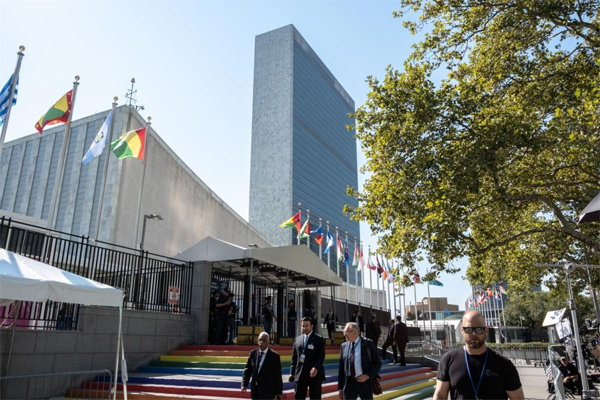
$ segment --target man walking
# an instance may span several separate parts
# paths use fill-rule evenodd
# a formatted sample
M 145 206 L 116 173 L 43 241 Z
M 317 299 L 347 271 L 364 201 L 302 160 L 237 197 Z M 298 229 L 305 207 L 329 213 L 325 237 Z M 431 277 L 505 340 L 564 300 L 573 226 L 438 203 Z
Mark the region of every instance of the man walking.
M 401 316 L 396 316 L 396 321 L 394 329 L 394 333 L 392 347 L 394 355 L 394 363 L 397 364 L 398 363 L 398 359 L 396 355 L 396 348 L 400 354 L 400 362 L 399 360 L 401 366 L 406 366 L 405 356 L 405 352 L 408 341 L 408 330 L 406 324 L 402 323 Z
M 466 345 L 447 352 L 442 357 L 438 368 L 437 383 L 434 395 L 434 400 L 446 400 L 450 394 L 451 399 L 497 399 L 524 400 L 524 394 L 517 370 L 512 362 L 486 346 L 485 339 L 488 332 L 484 316 L 476 311 L 469 311 L 464 314 L 461 328 Z
M 386 339 L 382 347 L 382 354 L 381 359 L 384 360 L 386 359 L 387 355 L 386 351 L 388 347 L 392 346 L 393 355 L 393 359 L 395 363 L 397 360 L 396 355 L 397 351 L 396 346 L 393 346 L 395 327 L 395 320 L 391 319 L 388 324 L 388 330 L 387 334 Z
M 310 393 L 310 399 L 321 399 L 321 387 L 322 383 L 325 379 L 325 373 L 323 364 L 325 357 L 325 347 L 323 338 L 313 331 L 313 320 L 307 316 L 302 319 L 302 335 L 296 338 L 294 342 L 290 370 L 289 382 L 295 382 L 295 399 L 305 399 L 308 388 Z
M 273 318 L 276 322 L 278 320 L 274 315 L 274 311 L 273 307 L 271 303 L 271 296 L 266 296 L 265 300 L 266 302 L 262 307 L 262 324 L 265 332 L 271 335 L 272 329 Z
M 347 341 L 341 345 L 338 375 L 338 383 L 339 397 L 348 400 L 353 400 L 359 398 L 363 400 L 368 399 L 373 399 L 373 388 L 371 380 L 377 377 L 382 365 L 375 343 L 369 338 L 362 339 L 360 336 L 360 331 L 356 323 L 351 322 L 345 325 L 344 334 Z
M 328 333 L 328 337 L 333 340 L 333 333 L 335 330 L 335 326 L 338 321 L 337 315 L 334 314 L 331 308 L 329 308 L 329 311 L 325 318 L 324 322 L 326 325 Z
M 377 345 L 381 334 L 381 329 L 379 323 L 376 319 L 376 315 L 372 314 L 370 321 L 367 323 L 366 328 L 366 337 L 370 339 Z
M 259 348 L 252 350 L 249 355 L 246 366 L 243 373 L 241 390 L 242 394 L 246 392 L 249 384 L 251 384 L 251 399 L 273 399 L 277 396 L 281 395 L 283 387 L 281 362 L 279 354 L 269 348 L 270 338 L 266 332 L 261 332 L 258 339 Z

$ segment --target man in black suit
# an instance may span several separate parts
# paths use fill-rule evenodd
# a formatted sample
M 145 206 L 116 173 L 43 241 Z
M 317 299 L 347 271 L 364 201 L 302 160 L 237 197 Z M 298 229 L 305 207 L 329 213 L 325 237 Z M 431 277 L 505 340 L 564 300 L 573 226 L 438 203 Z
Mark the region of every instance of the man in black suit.
M 406 366 L 405 356 L 405 352 L 409 339 L 407 326 L 401 320 L 401 316 L 397 316 L 396 319 L 397 321 L 394 328 L 394 337 L 393 346 L 397 346 L 398 350 L 400 354 L 400 366 Z M 398 359 L 394 356 L 395 360 L 394 364 L 398 364 Z
M 380 370 L 382 365 L 375 343 L 371 340 L 367 338 L 361 338 L 359 328 L 356 323 L 349 322 L 344 329 L 344 335 L 347 341 L 341 345 L 338 376 L 338 388 L 340 398 L 347 400 L 353 400 L 359 397 L 362 400 L 369 399 L 373 399 L 373 390 L 371 380 L 377 376 Z
M 329 310 L 328 314 L 326 314 L 324 322 L 326 324 L 329 338 L 333 340 L 333 333 L 335 330 L 335 326 L 338 321 L 337 315 L 334 314 L 331 308 L 329 308 Z
M 302 330 L 302 335 L 298 336 L 294 342 L 290 370 L 290 375 L 288 380 L 295 383 L 295 399 L 306 399 L 307 389 L 310 389 L 310 399 L 321 399 L 321 387 L 322 383 L 325 379 L 325 373 L 323 364 L 325 357 L 325 346 L 323 338 L 319 335 L 313 332 L 313 320 L 309 317 L 304 317 L 301 324 Z
M 381 329 L 379 323 L 376 319 L 376 315 L 372 313 L 371 319 L 366 325 L 366 337 L 372 340 L 377 345 L 379 338 L 381 334 Z
M 397 346 L 393 345 L 395 332 L 395 319 L 390 319 L 388 327 L 388 331 L 385 342 L 382 347 L 382 357 L 381 355 L 382 360 L 385 360 L 387 356 L 386 352 L 388 347 L 392 346 L 393 355 L 393 359 L 395 363 L 397 360 Z
M 354 313 L 355 315 L 353 320 L 349 322 L 353 322 L 357 324 L 359 328 L 361 335 L 365 330 L 364 322 L 363 318 L 360 313 L 360 310 L 356 310 Z
M 262 332 L 259 336 L 258 340 L 259 348 L 251 351 L 245 368 L 243 374 L 241 390 L 245 394 L 251 378 L 251 399 L 267 399 L 272 400 L 282 394 L 283 387 L 281 362 L 279 354 L 269 348 L 270 338 L 266 332 Z

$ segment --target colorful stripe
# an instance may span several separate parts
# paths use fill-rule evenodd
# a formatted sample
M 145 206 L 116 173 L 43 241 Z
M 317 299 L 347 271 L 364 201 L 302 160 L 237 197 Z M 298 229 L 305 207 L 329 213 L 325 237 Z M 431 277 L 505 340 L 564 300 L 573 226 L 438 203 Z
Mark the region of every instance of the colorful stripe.
M 41 134 L 45 126 L 52 125 L 60 123 L 66 123 L 69 119 L 71 113 L 72 107 L 72 100 L 73 90 L 70 90 L 55 103 L 39 120 L 35 125 L 35 129 Z
M 142 128 L 140 129 L 123 134 L 120 138 L 112 142 L 110 148 L 119 160 L 126 158 L 135 158 L 143 160 L 145 141 L 146 128 Z

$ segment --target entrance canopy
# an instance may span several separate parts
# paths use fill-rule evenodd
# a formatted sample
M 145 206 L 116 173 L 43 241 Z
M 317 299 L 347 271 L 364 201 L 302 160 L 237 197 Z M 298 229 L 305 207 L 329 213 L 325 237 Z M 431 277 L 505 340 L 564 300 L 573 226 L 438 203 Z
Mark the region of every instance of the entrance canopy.
M 212 262 L 214 269 L 233 274 L 246 275 L 249 271 L 251 264 L 253 269 L 253 275 L 274 283 L 285 283 L 287 277 L 289 283 L 298 284 L 298 287 L 322 286 L 334 285 L 339 286 L 344 284 L 343 280 L 338 276 L 307 247 L 302 245 L 264 248 L 245 248 L 208 236 L 196 244 L 175 256 L 177 259 L 198 262 Z

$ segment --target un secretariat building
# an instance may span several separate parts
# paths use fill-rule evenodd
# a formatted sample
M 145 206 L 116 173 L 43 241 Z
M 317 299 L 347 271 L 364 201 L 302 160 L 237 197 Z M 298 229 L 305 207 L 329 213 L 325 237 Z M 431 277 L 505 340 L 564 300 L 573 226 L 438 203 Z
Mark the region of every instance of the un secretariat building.
M 152 128 L 147 141 L 147 164 L 141 214 L 160 214 L 164 220 L 148 222 L 144 247 L 154 253 L 172 256 L 188 248 L 206 236 L 212 236 L 243 247 L 253 242 L 263 247 L 270 247 L 271 243 L 216 195 L 169 147 Z M 0 215 L 41 227 L 46 227 L 65 127 L 61 125 L 44 131 L 42 135 L 36 133 L 5 143 L 0 159 Z M 85 166 L 81 161 L 108 115 L 107 111 L 72 121 L 63 182 L 54 228 L 58 231 L 93 237 L 95 233 L 105 157 L 109 154 L 108 149 Z M 143 164 L 137 159 L 118 160 L 111 155 L 109 165 L 98 239 L 129 247 L 137 247 L 134 238 L 138 197 Z M 146 123 L 137 111 L 127 106 L 121 106 L 116 109 L 113 138 L 118 138 L 122 133 L 143 127 Z
M 355 112 L 354 101 L 319 57 L 292 24 L 256 36 L 255 54 L 249 222 L 276 245 L 296 244 L 296 230 L 278 228 L 280 224 L 298 211 L 298 202 L 302 203 L 302 222 L 306 217 L 305 209 L 310 209 L 312 231 L 318 227 L 319 218 L 330 221 L 330 232 L 335 239 L 335 226 L 339 227 L 340 235 L 344 242 L 346 230 L 351 258 L 354 250 L 354 236 L 360 243 L 359 222 L 350 220 L 342 211 L 344 205 L 357 206 L 357 200 L 346 195 L 347 185 L 358 189 L 357 160 L 357 145 L 354 132 L 346 130 L 346 125 L 355 123 L 347 114 Z M 348 280 L 343 266 L 339 271 L 340 276 L 351 284 L 355 284 L 355 268 L 350 268 Z M 310 248 L 318 255 L 319 249 L 313 238 Z M 330 262 L 332 270 L 336 270 L 335 251 Z M 323 261 L 328 262 L 325 254 Z

